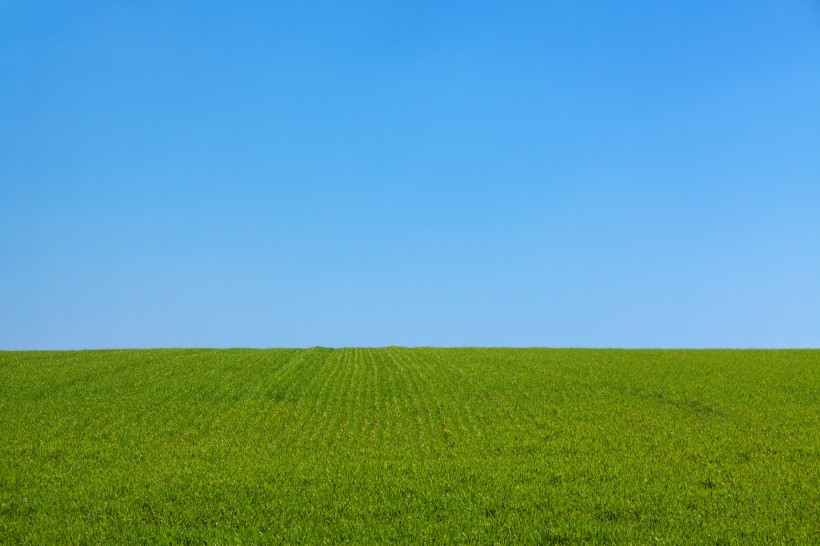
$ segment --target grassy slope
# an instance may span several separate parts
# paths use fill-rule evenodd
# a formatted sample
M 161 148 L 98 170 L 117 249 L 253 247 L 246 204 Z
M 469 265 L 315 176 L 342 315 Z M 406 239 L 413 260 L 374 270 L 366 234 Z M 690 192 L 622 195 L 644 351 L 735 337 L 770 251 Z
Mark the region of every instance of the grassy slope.
M 90 352 L 0 352 L 0 543 L 93 542 L 319 542 L 452 541 L 541 542 L 610 541 L 699 543 L 820 542 L 820 351 L 643 351 L 500 349 L 384 349 L 94 351 Z

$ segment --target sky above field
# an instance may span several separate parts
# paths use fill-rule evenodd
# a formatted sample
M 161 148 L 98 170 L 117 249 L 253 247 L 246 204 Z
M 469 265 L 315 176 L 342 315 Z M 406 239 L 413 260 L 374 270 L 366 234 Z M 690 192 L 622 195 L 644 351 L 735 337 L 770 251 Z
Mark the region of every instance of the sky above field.
M 820 4 L 808 0 L 755 2 L 57 2 L 0 2 L 0 349 L 152 347 L 452 345 L 634 347 L 820 347 Z

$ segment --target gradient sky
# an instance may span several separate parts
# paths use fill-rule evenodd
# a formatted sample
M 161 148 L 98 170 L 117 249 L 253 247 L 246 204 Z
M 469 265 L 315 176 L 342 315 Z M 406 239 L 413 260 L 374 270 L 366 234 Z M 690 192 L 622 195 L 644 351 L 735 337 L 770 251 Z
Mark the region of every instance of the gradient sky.
M 0 2 L 0 350 L 147 347 L 457 345 L 633 347 L 820 347 L 820 3 L 779 1 L 516 2 Z

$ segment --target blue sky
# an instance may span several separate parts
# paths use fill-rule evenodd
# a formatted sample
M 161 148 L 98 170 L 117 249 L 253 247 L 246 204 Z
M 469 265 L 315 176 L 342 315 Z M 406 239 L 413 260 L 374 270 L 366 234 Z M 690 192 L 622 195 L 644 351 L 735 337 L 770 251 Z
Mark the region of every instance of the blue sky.
M 664 2 L 0 2 L 0 349 L 151 347 L 457 345 L 631 347 L 820 347 L 820 5 L 812 1 Z

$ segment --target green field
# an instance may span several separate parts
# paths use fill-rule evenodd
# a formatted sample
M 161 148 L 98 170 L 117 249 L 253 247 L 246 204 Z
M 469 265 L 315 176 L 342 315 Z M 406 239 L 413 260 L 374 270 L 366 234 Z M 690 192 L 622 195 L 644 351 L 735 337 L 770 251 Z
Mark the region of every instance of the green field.
M 820 351 L 456 349 L 313 349 L 303 350 L 149 350 L 59 352 L 0 352 L 0 543 L 377 543 L 553 543 L 608 542 L 703 544 L 820 543 Z

